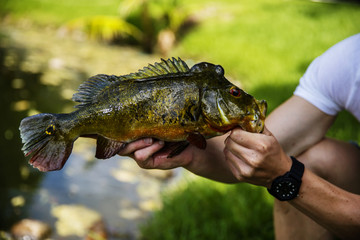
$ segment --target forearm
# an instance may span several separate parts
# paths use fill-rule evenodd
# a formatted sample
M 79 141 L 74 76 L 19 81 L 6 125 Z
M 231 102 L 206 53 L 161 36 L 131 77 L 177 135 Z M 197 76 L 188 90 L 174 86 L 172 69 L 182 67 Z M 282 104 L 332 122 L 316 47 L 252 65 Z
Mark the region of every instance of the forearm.
M 211 139 L 207 141 L 207 147 L 205 151 L 192 146 L 192 161 L 183 167 L 197 175 L 204 177 L 221 182 L 227 183 L 231 183 L 238 182 L 229 169 L 228 165 L 227 165 L 223 151 L 224 147 L 224 141 L 229 134 L 225 134 L 225 135 Z
M 345 191 L 328 182 L 314 174 L 309 170 L 305 170 L 304 175 L 302 179 L 303 183 L 300 189 L 299 196 L 293 200 L 289 201 L 289 203 L 313 219 L 318 223 L 332 232 L 345 239 L 357 239 L 360 235 L 360 196 Z
M 305 100 L 297 96 L 293 96 L 276 109 L 267 117 L 266 122 L 267 127 L 277 139 L 287 154 L 296 156 L 304 151 L 322 139 L 331 125 L 335 118 L 334 116 L 327 115 Z

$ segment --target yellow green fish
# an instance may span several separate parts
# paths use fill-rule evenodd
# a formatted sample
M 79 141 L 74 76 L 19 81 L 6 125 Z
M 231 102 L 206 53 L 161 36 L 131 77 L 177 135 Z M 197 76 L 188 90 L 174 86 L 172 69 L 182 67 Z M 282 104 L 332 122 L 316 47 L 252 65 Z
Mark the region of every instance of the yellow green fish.
M 206 139 L 223 134 L 232 129 L 238 127 L 251 132 L 261 132 L 264 127 L 264 122 L 267 106 L 265 100 L 259 101 L 230 82 L 224 76 L 224 69 L 219 65 L 203 62 L 189 68 L 185 62 L 180 59 L 171 58 L 146 67 L 135 73 L 119 76 L 101 74 L 91 77 L 79 87 L 78 92 L 73 95 L 73 100 L 78 103 L 76 111 L 70 113 L 58 114 L 43 113 L 28 117 L 22 120 L 19 128 L 23 144 L 23 150 L 26 156 L 31 155 L 30 164 L 42 171 L 49 171 L 61 169 L 71 154 L 74 141 L 79 137 L 93 136 L 97 139 L 96 158 L 107 159 L 119 153 L 125 144 L 144 137 L 150 137 L 173 143 L 168 158 L 177 155 L 190 144 L 194 145 L 202 149 L 206 148 Z

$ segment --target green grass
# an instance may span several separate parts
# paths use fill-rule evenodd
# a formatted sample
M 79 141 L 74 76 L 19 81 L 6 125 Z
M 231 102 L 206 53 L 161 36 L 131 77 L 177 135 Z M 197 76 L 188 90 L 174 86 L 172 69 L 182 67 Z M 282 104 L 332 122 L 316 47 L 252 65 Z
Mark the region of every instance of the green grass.
M 270 1 L 264 0 L 258 1 L 244 0 L 242 1 L 196 1 L 196 3 L 214 12 L 215 16 L 207 18 L 199 28 L 184 38 L 176 53 L 180 53 L 222 64 L 232 76 L 243 82 L 247 88 L 252 89 L 264 84 L 283 83 L 289 83 L 297 81 L 311 61 L 333 44 L 347 37 L 360 31 L 360 6 L 313 3 L 306 1 Z
M 157 240 L 164 239 L 168 240 L 189 239 L 225 240 L 232 239 L 273 239 L 272 208 L 272 203 L 265 189 L 245 184 L 230 185 L 230 186 L 202 179 L 197 179 L 199 180 L 186 182 L 177 189 L 172 189 L 163 196 L 163 207 L 161 211 L 155 213 L 154 217 L 145 225 L 142 228 L 142 240 Z
M 59 26 L 75 18 L 81 17 L 102 15 L 111 16 L 118 15 L 119 0 L 109 0 L 103 1 L 97 0 L 93 1 L 83 0 L 60 0 L 56 1 L 48 0 L 3 0 L 2 4 L 0 7 L 0 12 L 2 15 L 6 14 L 10 14 L 13 19 L 27 19 L 38 25 L 54 25 Z

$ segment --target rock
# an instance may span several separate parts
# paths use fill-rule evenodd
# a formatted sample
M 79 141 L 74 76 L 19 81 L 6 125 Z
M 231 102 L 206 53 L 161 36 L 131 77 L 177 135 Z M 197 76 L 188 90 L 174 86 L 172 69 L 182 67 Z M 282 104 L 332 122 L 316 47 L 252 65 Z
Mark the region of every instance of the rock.
M 54 207 L 51 212 L 54 217 L 58 218 L 55 224 L 56 230 L 58 234 L 62 237 L 68 237 L 74 235 L 80 237 L 84 237 L 87 233 L 90 228 L 97 222 L 101 220 L 101 217 L 99 213 L 82 205 L 59 205 Z
M 85 238 L 85 240 L 97 240 L 101 239 L 103 240 L 108 239 L 108 235 L 104 221 L 102 219 L 97 221 L 90 227 L 90 228 Z
M 173 177 L 174 175 L 174 173 L 172 169 L 168 170 L 151 169 L 147 170 L 143 172 L 148 175 L 158 179 L 161 180 L 167 180 Z
M 45 223 L 38 220 L 30 219 L 24 219 L 12 226 L 11 231 L 11 233 L 15 239 L 31 239 L 38 240 L 45 239 L 49 237 L 51 233 L 51 228 Z

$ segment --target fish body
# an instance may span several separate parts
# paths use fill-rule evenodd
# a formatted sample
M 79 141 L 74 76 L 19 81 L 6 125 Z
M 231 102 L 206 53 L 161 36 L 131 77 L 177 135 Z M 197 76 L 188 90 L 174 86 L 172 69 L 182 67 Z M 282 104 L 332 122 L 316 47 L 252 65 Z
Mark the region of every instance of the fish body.
M 58 170 L 62 168 L 72 151 L 73 142 L 79 137 L 86 136 L 96 136 L 97 142 L 96 157 L 102 159 L 110 158 L 119 152 L 125 144 L 143 137 L 151 137 L 165 141 L 176 143 L 174 149 L 170 152 L 169 157 L 179 154 L 189 143 L 203 149 L 206 147 L 206 139 L 223 134 L 233 128 L 240 127 L 247 131 L 258 132 L 263 131 L 266 108 L 266 102 L 257 100 L 228 81 L 224 76 L 224 70 L 221 66 L 203 62 L 195 65 L 191 69 L 180 59 L 172 58 L 146 67 L 136 73 L 120 76 L 100 74 L 92 77 L 81 85 L 73 97 L 74 101 L 79 103 L 75 112 L 64 114 L 56 114 L 42 113 L 23 119 L 20 125 L 20 131 L 25 155 L 32 155 L 30 163 L 42 171 Z

